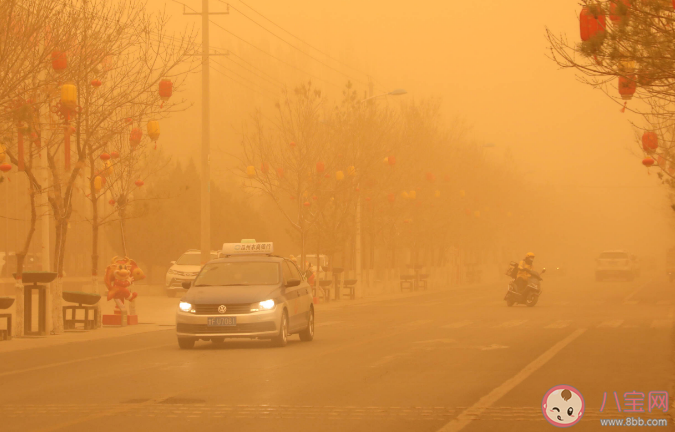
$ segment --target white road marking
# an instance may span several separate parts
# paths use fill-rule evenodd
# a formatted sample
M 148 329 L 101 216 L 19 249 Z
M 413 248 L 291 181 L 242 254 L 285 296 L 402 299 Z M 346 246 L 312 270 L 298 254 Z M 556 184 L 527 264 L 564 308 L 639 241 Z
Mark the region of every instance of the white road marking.
M 463 320 L 465 321 L 461 321 L 441 326 L 442 328 L 446 328 L 455 329 L 467 326 L 473 324 L 473 322 L 468 320 Z
M 521 383 L 555 356 L 559 352 L 586 331 L 585 329 L 578 329 L 567 337 L 554 345 L 548 350 L 529 364 L 515 376 L 509 379 L 486 395 L 480 399 L 472 406 L 465 410 L 454 419 L 441 428 L 438 432 L 455 432 L 460 431 L 489 408 L 496 402 Z
M 545 328 L 552 329 L 557 329 L 564 328 L 570 325 L 572 321 L 566 320 L 559 320 L 547 326 L 545 326 Z
M 327 322 L 318 323 L 317 322 L 316 327 L 331 326 L 329 325 L 339 324 L 343 322 L 341 321 L 329 321 Z
M 494 344 L 487 346 L 483 346 L 477 347 L 478 349 L 483 350 L 488 350 L 505 349 L 509 347 L 507 346 L 506 346 L 495 344 Z
M 626 297 L 624 299 L 624 303 L 625 303 L 631 300 L 633 296 L 643 289 L 645 287 L 653 281 L 650 280 L 643 284 Z
M 0 372 L 0 377 L 8 376 L 26 372 L 30 372 L 40 370 L 61 366 L 94 360 L 138 352 L 171 346 L 175 346 L 175 344 L 166 344 L 162 345 L 141 348 L 105 354 L 66 361 L 48 364 L 44 365 L 4 372 Z
M 493 328 L 510 328 L 522 325 L 523 324 L 529 320 L 510 320 L 512 321 L 507 321 L 497 325 Z
M 454 343 L 457 341 L 454 339 L 433 339 L 435 340 L 431 340 L 417 341 L 414 343 L 419 344 L 430 344 L 428 343 L 441 344 Z
M 620 326 L 624 321 L 625 320 L 617 319 L 615 320 L 608 320 L 601 323 L 596 327 L 600 328 L 616 328 Z

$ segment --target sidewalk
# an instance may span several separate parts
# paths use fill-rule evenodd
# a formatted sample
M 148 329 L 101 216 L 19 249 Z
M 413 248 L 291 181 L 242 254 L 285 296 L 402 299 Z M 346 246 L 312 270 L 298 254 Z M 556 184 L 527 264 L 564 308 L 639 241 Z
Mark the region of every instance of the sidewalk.
M 165 330 L 173 330 L 175 326 L 175 312 L 181 299 L 177 298 L 141 296 L 136 301 L 136 311 L 139 318 L 139 324 L 125 327 L 105 326 L 100 329 L 88 331 L 80 330 L 67 330 L 64 334 L 39 337 L 30 336 L 17 338 L 16 337 L 9 341 L 0 341 L 0 353 L 54 346 L 71 343 L 84 342 Z M 430 294 L 457 290 L 472 289 L 480 290 L 490 286 L 494 286 L 497 282 L 490 282 L 472 285 L 454 286 L 446 288 L 411 292 L 380 294 L 354 300 L 343 299 L 315 305 L 317 312 L 360 306 L 390 300 L 414 298 Z M 103 314 L 113 314 L 114 303 L 102 300 L 102 308 Z

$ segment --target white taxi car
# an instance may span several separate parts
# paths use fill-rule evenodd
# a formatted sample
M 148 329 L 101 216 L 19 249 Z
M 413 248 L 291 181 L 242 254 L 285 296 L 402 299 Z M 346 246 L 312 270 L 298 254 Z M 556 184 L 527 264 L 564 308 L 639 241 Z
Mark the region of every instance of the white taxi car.
M 197 340 L 221 342 L 226 338 L 270 339 L 275 346 L 285 346 L 289 335 L 298 334 L 303 341 L 311 341 L 314 337 L 314 307 L 310 287 L 294 263 L 282 257 L 272 255 L 273 243 L 230 243 L 224 245 L 219 258 L 211 261 L 204 266 L 192 283 L 186 281 L 187 292 L 180 302 L 176 317 L 177 340 L 181 349 L 192 349 Z

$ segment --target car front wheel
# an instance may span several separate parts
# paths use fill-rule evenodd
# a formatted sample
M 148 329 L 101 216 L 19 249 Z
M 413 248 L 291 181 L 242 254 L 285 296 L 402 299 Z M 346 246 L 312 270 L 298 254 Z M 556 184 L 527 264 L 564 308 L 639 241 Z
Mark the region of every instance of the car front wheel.
M 280 327 L 278 335 L 272 339 L 272 345 L 276 347 L 282 347 L 286 346 L 288 337 L 288 315 L 286 311 L 284 311 L 280 323 Z

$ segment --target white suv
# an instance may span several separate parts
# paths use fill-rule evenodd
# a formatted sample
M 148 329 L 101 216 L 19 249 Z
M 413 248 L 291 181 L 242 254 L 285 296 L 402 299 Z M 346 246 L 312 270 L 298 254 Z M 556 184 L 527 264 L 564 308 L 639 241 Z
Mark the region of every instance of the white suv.
M 186 290 L 182 287 L 183 282 L 189 282 L 193 281 L 201 269 L 201 250 L 188 250 L 177 260 L 171 262 L 171 266 L 167 272 L 166 277 L 166 283 L 167 295 L 170 297 L 175 297 L 177 293 L 184 293 Z M 218 252 L 212 250 L 210 260 L 217 259 Z
M 602 252 L 596 260 L 597 264 L 595 273 L 596 277 L 596 281 L 601 281 L 606 278 L 611 277 L 619 277 L 629 281 L 632 281 L 635 276 L 636 271 L 634 262 L 631 257 L 627 252 L 620 250 Z

